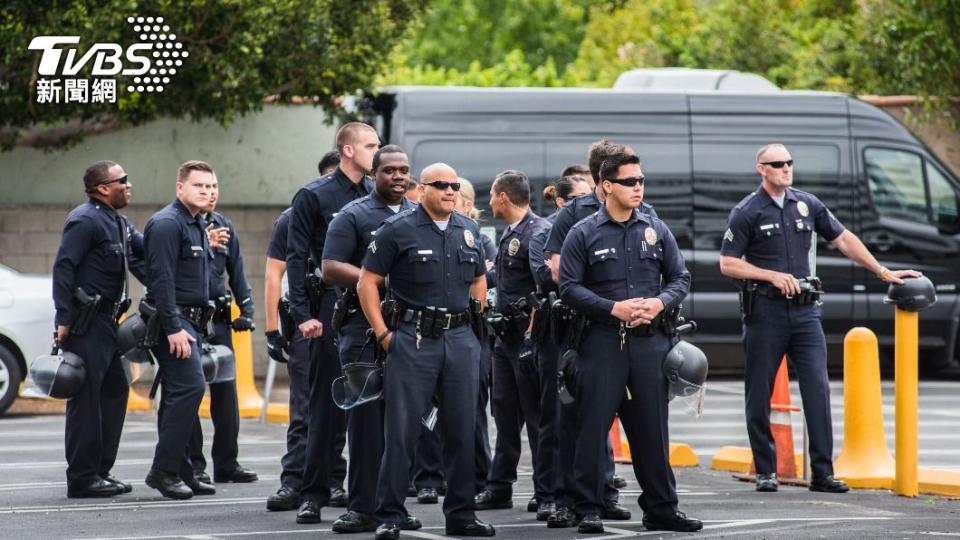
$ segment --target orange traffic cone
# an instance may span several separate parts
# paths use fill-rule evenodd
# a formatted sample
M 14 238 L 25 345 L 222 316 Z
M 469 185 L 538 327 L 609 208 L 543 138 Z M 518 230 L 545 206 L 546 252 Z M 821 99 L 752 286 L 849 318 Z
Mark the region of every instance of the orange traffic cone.
M 609 435 L 613 451 L 615 463 L 623 463 L 628 464 L 632 463 L 632 458 L 629 445 L 625 434 L 619 421 L 618 417 L 615 417 L 609 432 Z
M 770 428 L 775 442 L 777 461 L 777 475 L 782 479 L 792 479 L 799 478 L 794 446 L 791 416 L 791 412 L 799 412 L 800 408 L 791 404 L 786 356 L 782 360 L 776 376 L 771 399 Z M 751 473 L 755 473 L 755 464 L 751 463 Z

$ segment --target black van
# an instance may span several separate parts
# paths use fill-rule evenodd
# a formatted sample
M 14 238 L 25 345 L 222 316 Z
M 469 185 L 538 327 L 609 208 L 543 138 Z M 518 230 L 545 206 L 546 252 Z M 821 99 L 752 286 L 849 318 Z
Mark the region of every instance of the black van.
M 711 92 L 658 93 L 601 89 L 568 89 L 420 87 L 385 88 L 369 105 L 367 120 L 377 126 L 384 141 L 406 148 L 415 171 L 430 163 L 444 160 L 476 185 L 478 206 L 485 209 L 492 177 L 507 167 L 525 171 L 533 183 L 536 194 L 568 164 L 585 162 L 588 144 L 602 137 L 629 144 L 639 152 L 648 181 L 645 196 L 676 235 L 693 276 L 693 288 L 684 308 L 701 326 L 694 340 L 708 351 L 713 367 L 738 369 L 742 366 L 741 327 L 736 291 L 732 281 L 719 273 L 718 252 L 729 210 L 761 182 L 754 168 L 756 149 L 772 141 L 786 144 L 796 161 L 795 186 L 818 196 L 850 230 L 858 234 L 884 265 L 892 269 L 917 268 L 936 284 L 940 302 L 920 318 L 920 366 L 937 369 L 956 368 L 960 303 L 956 299 L 960 275 L 960 181 L 934 154 L 892 116 L 851 96 L 833 93 L 787 91 L 745 95 Z M 887 287 L 819 239 L 815 266 L 826 287 L 823 318 L 832 368 L 841 366 L 843 336 L 853 326 L 868 326 L 879 335 L 883 360 L 892 360 L 893 310 L 882 302 Z M 544 215 L 552 211 L 538 196 L 533 209 Z

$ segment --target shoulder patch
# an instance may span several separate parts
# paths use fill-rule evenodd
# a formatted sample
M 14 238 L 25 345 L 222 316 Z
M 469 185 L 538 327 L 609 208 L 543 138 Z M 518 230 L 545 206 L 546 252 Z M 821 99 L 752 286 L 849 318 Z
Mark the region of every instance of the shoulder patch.
M 725 232 L 723 236 L 723 240 L 729 242 L 733 242 L 735 238 L 733 232 L 729 227 Z

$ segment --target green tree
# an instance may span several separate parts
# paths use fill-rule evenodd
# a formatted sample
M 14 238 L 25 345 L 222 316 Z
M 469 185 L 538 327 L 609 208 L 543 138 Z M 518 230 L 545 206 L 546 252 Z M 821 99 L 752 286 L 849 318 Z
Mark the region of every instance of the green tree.
M 17 143 L 53 148 L 78 140 L 90 132 L 143 123 L 161 117 L 213 118 L 225 124 L 237 115 L 260 109 L 266 96 L 282 103 L 303 95 L 332 113 L 339 111 L 338 97 L 371 87 L 374 76 L 381 71 L 387 57 L 423 5 L 424 0 L 281 0 L 269 3 L 253 0 L 208 1 L 198 0 L 128 0 L 39 2 L 31 0 L 12 0 L 0 7 L 0 144 L 7 148 Z M 118 43 L 124 46 L 138 41 L 127 20 L 128 16 L 162 16 L 190 55 L 162 93 L 126 92 L 126 78 L 118 75 L 117 104 L 38 104 L 34 96 L 40 52 L 26 48 L 35 35 L 81 35 L 80 55 L 96 43 Z M 89 64 L 78 76 L 89 76 Z

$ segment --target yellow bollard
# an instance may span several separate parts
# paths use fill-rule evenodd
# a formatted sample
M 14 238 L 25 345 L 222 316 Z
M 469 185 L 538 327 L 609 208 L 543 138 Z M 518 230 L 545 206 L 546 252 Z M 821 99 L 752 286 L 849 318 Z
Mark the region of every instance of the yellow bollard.
M 918 483 L 918 313 L 895 308 L 895 418 L 896 432 L 895 447 L 896 467 L 895 492 L 899 495 L 914 497 L 919 494 Z
M 844 430 L 843 448 L 834 464 L 835 474 L 854 488 L 883 489 L 892 489 L 895 469 L 894 462 L 887 445 L 883 425 L 878 345 L 876 335 L 866 327 L 855 327 L 847 333 L 844 340 Z
M 259 394 L 254 381 L 252 341 L 252 332 L 233 332 L 233 342 L 236 365 L 236 382 L 240 418 L 258 418 L 263 404 L 263 399 Z M 231 320 L 236 319 L 241 314 L 235 302 L 231 308 Z

